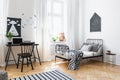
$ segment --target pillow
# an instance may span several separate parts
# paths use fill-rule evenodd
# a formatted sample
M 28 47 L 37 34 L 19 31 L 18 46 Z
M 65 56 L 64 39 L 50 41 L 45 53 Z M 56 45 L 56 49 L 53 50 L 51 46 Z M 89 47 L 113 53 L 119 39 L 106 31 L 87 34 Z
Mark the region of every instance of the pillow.
M 83 43 L 79 50 L 85 45 L 90 45 L 87 43 Z
M 103 47 L 101 45 L 99 49 L 98 48 L 98 53 L 102 54 L 103 52 Z
M 83 45 L 81 49 L 79 50 L 82 51 L 90 51 L 92 46 L 90 45 Z
M 98 45 L 98 49 L 104 46 L 102 45 Z
M 96 52 L 98 51 L 98 44 L 91 44 L 92 46 L 91 51 Z

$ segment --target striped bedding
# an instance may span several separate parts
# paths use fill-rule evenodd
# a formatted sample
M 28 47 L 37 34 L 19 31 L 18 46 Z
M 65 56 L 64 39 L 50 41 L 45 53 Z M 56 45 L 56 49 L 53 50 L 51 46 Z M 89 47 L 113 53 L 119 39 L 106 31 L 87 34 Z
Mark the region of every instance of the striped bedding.
M 71 60 L 69 62 L 68 69 L 71 70 L 77 70 L 79 67 L 80 62 L 82 58 L 83 54 L 81 51 L 77 50 L 71 50 L 70 49 L 69 54 L 73 54 L 71 56 Z

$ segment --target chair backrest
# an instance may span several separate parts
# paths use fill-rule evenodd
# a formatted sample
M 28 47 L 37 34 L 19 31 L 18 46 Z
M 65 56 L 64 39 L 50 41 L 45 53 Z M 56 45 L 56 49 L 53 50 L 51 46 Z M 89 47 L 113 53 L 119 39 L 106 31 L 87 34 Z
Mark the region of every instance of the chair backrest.
M 22 54 L 26 53 L 30 53 L 32 55 L 34 48 L 34 42 L 22 42 L 21 44 L 20 42 L 21 48 L 21 52 Z
M 62 54 L 66 53 L 69 49 L 69 47 L 65 44 L 56 44 L 55 47 L 55 52 L 58 53 Z

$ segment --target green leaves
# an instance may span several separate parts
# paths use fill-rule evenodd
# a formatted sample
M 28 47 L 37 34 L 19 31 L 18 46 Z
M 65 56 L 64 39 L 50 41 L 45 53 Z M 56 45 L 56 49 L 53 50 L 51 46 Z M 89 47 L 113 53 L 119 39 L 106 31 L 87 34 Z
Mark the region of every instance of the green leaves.
M 52 40 L 55 42 L 58 38 L 59 37 L 52 37 Z
M 12 40 L 13 34 L 10 32 L 8 32 L 6 36 L 10 42 Z

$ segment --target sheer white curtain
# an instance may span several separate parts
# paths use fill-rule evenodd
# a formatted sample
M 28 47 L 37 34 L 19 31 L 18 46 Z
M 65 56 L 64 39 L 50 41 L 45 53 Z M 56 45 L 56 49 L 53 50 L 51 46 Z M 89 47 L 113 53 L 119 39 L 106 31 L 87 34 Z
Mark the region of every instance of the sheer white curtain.
M 48 34 L 49 38 L 48 37 L 49 40 L 47 44 L 49 44 L 49 50 L 47 50 L 51 52 L 47 53 L 50 55 L 47 57 L 51 57 L 51 59 L 54 59 L 54 52 L 55 52 L 53 47 L 54 47 L 57 42 L 60 43 L 58 39 L 54 45 L 54 42 L 52 41 L 52 37 L 59 37 L 60 32 L 61 33 L 65 33 L 66 36 L 67 28 L 66 30 L 67 26 L 67 20 L 66 22 L 67 18 L 67 15 L 66 17 L 67 13 L 67 7 L 66 0 L 47 0 L 46 4 L 47 3 L 46 13 L 48 14 L 46 14 L 47 18 L 46 16 L 47 21 L 47 25 L 46 26 L 48 27 L 46 27 L 48 31 L 47 30 Z
M 79 31 L 78 28 L 79 30 L 79 0 L 67 0 L 67 9 L 68 13 L 67 18 L 67 26 L 68 24 L 67 28 L 68 32 L 67 33 L 67 40 L 68 38 L 67 43 L 68 43 L 70 48 L 72 49 L 76 49 L 76 45 L 80 43 L 77 43 L 78 37 L 79 39 L 79 33 L 78 35 Z
M 6 20 L 7 10 L 8 4 L 8 0 L 0 0 L 0 28 L 1 26 L 0 31 L 0 66 L 4 66 L 5 64 L 5 55 L 6 51 L 5 53 L 5 48 L 6 36 L 5 38 L 6 30 L 6 25 L 7 27 L 6 23 L 7 21 Z
M 1 25 L 0 34 L 0 56 L 1 54 L 0 59 L 0 66 L 3 66 L 4 62 L 4 48 L 3 45 L 4 47 L 3 42 L 3 29 L 5 29 L 1 26 L 3 26 L 3 19 L 4 21 L 3 16 L 3 0 L 1 0 L 0 3 L 0 27 Z
M 49 30 L 49 26 L 47 24 L 47 0 L 35 0 L 34 5 L 34 11 L 35 9 L 34 13 L 37 15 L 38 19 L 38 22 L 36 30 L 36 42 L 39 43 L 39 48 L 40 56 L 43 61 L 47 61 L 50 60 L 51 56 L 50 58 L 50 43 Z
M 53 52 L 52 54 L 50 49 L 51 45 L 51 40 L 52 36 L 57 35 L 61 32 L 64 32 L 65 34 L 67 44 L 72 48 L 70 49 L 75 49 L 75 29 L 76 27 L 74 26 L 78 26 L 77 19 L 78 15 L 77 17 L 76 12 L 78 13 L 79 12 L 75 9 L 77 8 L 76 6 L 77 0 L 35 0 L 35 11 L 34 11 L 37 16 L 39 17 L 39 23 L 37 24 L 36 37 L 36 43 L 37 41 L 40 45 L 39 51 L 40 49 L 42 59 L 46 61 L 51 60 L 51 56 L 53 56 Z

